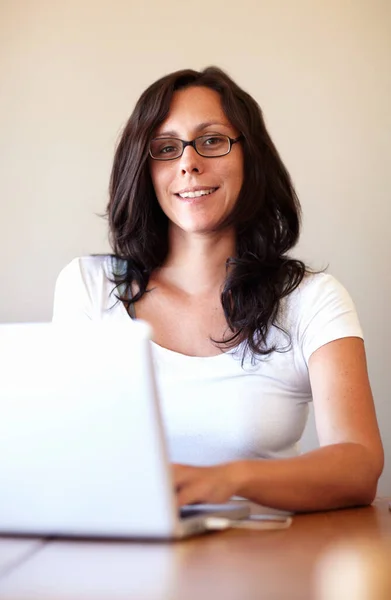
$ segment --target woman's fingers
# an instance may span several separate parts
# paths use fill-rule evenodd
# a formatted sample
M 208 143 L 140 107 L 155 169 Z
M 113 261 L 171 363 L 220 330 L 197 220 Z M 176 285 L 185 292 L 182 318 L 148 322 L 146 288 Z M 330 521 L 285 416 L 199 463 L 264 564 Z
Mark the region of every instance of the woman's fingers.
M 173 465 L 174 485 L 177 497 L 178 506 L 195 503 L 222 503 L 230 499 L 233 492 L 226 477 L 226 470 L 224 466 L 212 467 L 195 467 L 183 465 Z

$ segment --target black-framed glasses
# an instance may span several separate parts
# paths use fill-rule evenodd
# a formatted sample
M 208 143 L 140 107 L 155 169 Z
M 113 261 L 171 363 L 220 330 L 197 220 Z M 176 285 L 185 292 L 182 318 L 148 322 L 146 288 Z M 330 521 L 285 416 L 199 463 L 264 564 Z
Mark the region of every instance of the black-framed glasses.
M 227 154 L 231 151 L 232 145 L 236 143 L 242 139 L 242 135 L 236 138 L 230 138 L 229 136 L 217 134 L 210 134 L 197 137 L 189 142 L 178 138 L 173 138 L 165 137 L 152 139 L 150 143 L 149 152 L 152 159 L 157 160 L 173 160 L 182 156 L 184 149 L 188 146 L 192 146 L 200 156 L 210 158 L 223 156 Z

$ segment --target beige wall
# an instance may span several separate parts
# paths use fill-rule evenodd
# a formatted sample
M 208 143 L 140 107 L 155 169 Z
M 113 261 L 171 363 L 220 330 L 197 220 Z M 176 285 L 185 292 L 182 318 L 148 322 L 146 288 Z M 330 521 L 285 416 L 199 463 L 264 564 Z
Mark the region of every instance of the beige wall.
M 216 64 L 226 69 L 263 107 L 269 128 L 294 179 L 304 210 L 304 230 L 298 253 L 315 268 L 330 264 L 329 270 L 343 281 L 355 299 L 366 335 L 370 373 L 388 459 L 391 463 L 391 398 L 390 321 L 386 312 L 391 303 L 390 250 L 391 197 L 391 3 L 387 0 L 244 0 L 232 3 L 221 0 L 199 0 L 193 3 L 182 0 L 66 0 L 0 0 L 0 247 L 2 258 L 0 265 L 0 321 L 50 320 L 54 280 L 61 267 L 74 256 L 107 250 L 105 222 L 94 215 L 104 210 L 112 156 L 117 135 L 141 91 L 154 79 L 174 69 Z M 389 464 L 381 482 L 380 491 L 391 495 L 391 472 Z M 306 448 L 316 442 L 312 422 L 305 436 Z

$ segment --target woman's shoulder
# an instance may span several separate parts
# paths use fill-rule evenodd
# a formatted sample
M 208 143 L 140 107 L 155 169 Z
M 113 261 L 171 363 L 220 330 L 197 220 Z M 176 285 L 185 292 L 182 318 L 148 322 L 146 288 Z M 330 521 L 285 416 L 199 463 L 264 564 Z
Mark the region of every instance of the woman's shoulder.
M 100 254 L 98 255 L 92 255 L 77 257 L 71 260 L 61 271 L 58 277 L 60 281 L 65 279 L 70 283 L 75 282 L 76 284 L 81 282 L 89 286 L 102 285 L 102 283 L 113 282 L 115 275 L 120 273 L 124 268 L 124 263 L 112 255 L 108 254 Z
M 112 294 L 116 286 L 114 279 L 116 274 L 123 267 L 117 259 L 111 255 L 91 255 L 74 258 L 63 268 L 57 278 L 55 289 L 54 314 L 57 315 L 61 313 L 71 315 L 80 313 L 91 318 L 96 314 L 104 311 L 118 301 Z
M 302 347 L 306 358 L 316 349 L 322 345 L 339 338 L 353 336 L 362 338 L 363 336 L 355 305 L 350 294 L 341 282 L 329 273 L 319 272 L 321 273 L 306 273 L 303 279 L 294 291 L 286 297 L 281 313 L 282 323 L 288 327 Z
M 329 273 L 321 272 L 309 272 L 307 271 L 302 280 L 292 294 L 291 301 L 300 304 L 300 303 L 311 304 L 314 302 L 331 300 L 333 298 L 339 298 L 347 301 L 351 301 L 350 295 L 344 286 L 336 277 Z
M 303 320 L 308 321 L 320 313 L 327 314 L 337 312 L 354 311 L 356 310 L 350 294 L 341 282 L 331 274 L 323 272 L 306 272 L 303 278 L 299 284 L 284 300 L 282 304 L 283 313 L 291 318 L 288 320 Z

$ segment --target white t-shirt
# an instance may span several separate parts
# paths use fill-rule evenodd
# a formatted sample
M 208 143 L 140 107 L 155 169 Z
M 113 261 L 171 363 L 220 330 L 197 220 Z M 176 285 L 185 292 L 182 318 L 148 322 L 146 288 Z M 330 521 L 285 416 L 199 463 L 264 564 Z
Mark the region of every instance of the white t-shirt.
M 173 462 L 197 465 L 209 465 L 232 460 L 264 458 L 284 458 L 296 455 L 308 414 L 308 404 L 312 399 L 307 365 L 310 355 L 317 349 L 330 341 L 349 336 L 363 337 L 353 302 L 343 286 L 329 274 L 306 275 L 296 290 L 282 301 L 279 323 L 289 331 L 291 336 L 291 348 L 285 352 L 274 352 L 269 357 L 256 359 L 255 365 L 251 365 L 251 358 L 247 357 L 242 368 L 240 352 L 231 351 L 210 357 L 191 357 L 164 348 L 152 342 L 157 381 L 170 456 Z M 129 322 L 130 318 L 123 304 L 116 299 L 113 293 L 111 256 L 76 258 L 62 270 L 56 284 L 53 321 L 61 322 L 91 319 Z M 271 327 L 268 340 L 278 339 L 279 347 L 286 345 L 286 339 L 277 328 Z

